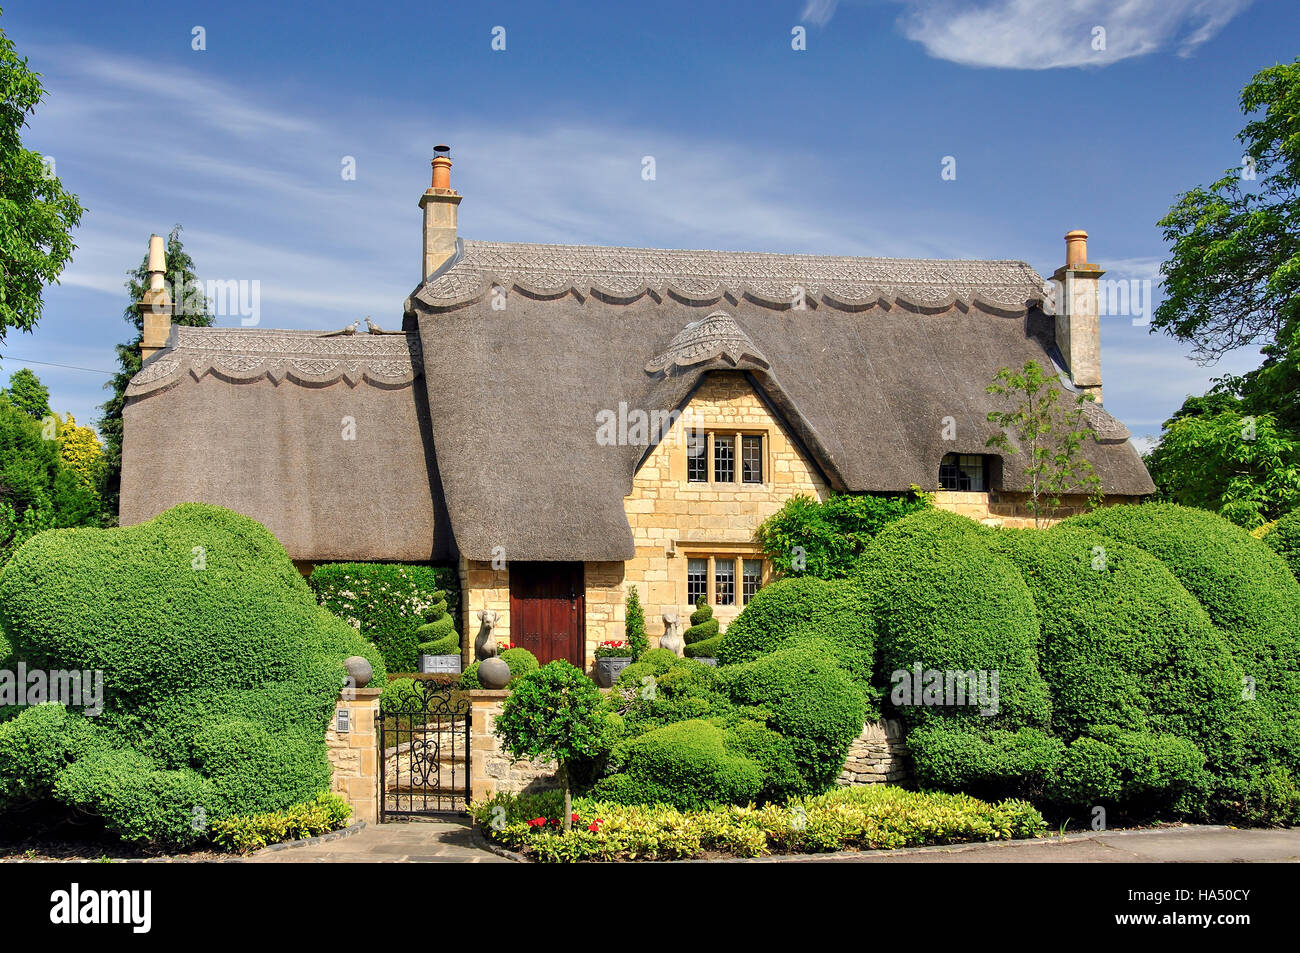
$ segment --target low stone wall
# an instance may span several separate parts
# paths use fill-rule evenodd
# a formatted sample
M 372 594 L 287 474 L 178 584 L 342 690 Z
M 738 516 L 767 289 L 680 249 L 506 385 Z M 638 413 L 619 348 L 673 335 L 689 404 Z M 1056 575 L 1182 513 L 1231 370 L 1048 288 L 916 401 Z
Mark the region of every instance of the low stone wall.
M 936 508 L 963 515 L 987 525 L 1011 528 L 1034 528 L 1036 523 L 1029 504 L 1030 494 L 991 490 L 984 492 L 966 492 L 939 490 L 934 493 L 934 504 Z M 1065 495 L 1051 517 L 1043 519 L 1043 526 L 1052 525 L 1071 516 L 1089 512 L 1088 498 L 1084 495 Z M 1142 497 L 1106 496 L 1102 502 L 1103 506 L 1140 502 Z
M 902 723 L 896 719 L 887 719 L 882 721 L 865 723 L 861 734 L 851 745 L 844 767 L 837 781 L 839 785 L 899 784 L 910 779 L 910 764 L 908 752 L 903 736 Z
M 381 691 L 377 688 L 362 688 L 345 691 L 336 703 L 335 714 L 327 728 L 326 743 L 332 768 L 331 791 L 344 797 L 353 807 L 352 822 L 363 821 L 370 824 L 376 823 L 378 814 L 378 743 L 376 718 Z M 339 714 L 342 710 L 347 712 L 348 732 L 339 732 Z
M 471 739 L 471 796 L 474 801 L 481 801 L 498 792 L 514 793 L 558 787 L 556 762 L 513 762 L 508 754 L 503 751 L 493 731 L 496 717 L 501 713 L 503 700 L 511 694 L 505 690 L 478 690 L 470 692 L 472 708 Z

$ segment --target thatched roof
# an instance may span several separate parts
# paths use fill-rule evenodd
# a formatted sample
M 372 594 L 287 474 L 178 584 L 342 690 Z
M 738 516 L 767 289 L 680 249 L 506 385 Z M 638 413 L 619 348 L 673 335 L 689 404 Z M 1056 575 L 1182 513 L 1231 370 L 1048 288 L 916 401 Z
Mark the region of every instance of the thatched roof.
M 463 242 L 457 260 L 407 298 L 404 335 L 175 328 L 170 345 L 147 363 L 128 390 L 122 519 L 130 523 L 187 498 L 224 504 L 268 523 L 296 558 L 428 559 L 458 553 L 477 560 L 624 560 L 634 555 L 623 503 L 648 446 L 603 446 L 597 439 L 597 414 L 625 405 L 650 412 L 681 409 L 707 372 L 743 371 L 835 489 L 898 492 L 914 485 L 933 490 L 944 453 L 987 453 L 988 411 L 999 405 L 984 390 L 1000 367 L 1056 361 L 1052 319 L 1040 310 L 1043 280 L 1024 262 L 902 260 Z M 1154 490 L 1122 424 L 1093 404 L 1087 416 L 1099 439 L 1085 448 L 1109 494 L 1137 495 Z M 1022 465 L 1011 455 L 1002 466 L 1001 487 L 1023 489 Z M 343 415 L 357 420 L 357 441 L 338 439 Z M 942 439 L 948 417 L 956 424 L 956 440 Z

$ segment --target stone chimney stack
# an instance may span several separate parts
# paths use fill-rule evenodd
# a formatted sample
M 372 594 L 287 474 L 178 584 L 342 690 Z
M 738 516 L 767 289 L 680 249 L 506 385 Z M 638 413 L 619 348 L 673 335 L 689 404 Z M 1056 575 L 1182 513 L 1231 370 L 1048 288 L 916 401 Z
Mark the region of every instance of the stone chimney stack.
M 142 317 L 143 333 L 141 348 L 142 360 L 146 360 L 167 345 L 170 334 L 173 305 L 165 282 L 166 266 L 165 240 L 155 233 L 150 237 L 147 267 L 149 285 L 136 307 Z
M 1066 234 L 1066 263 L 1055 271 L 1053 277 L 1056 287 L 1055 337 L 1058 348 L 1065 360 L 1072 382 L 1080 391 L 1091 394 L 1100 402 L 1102 398 L 1102 383 L 1100 370 L 1099 279 L 1105 273 L 1097 265 L 1088 262 L 1087 231 L 1073 230 Z
M 419 201 L 424 214 L 421 282 L 425 280 L 455 253 L 457 233 L 458 209 L 462 196 L 450 187 L 450 170 L 452 163 L 449 157 L 450 148 L 445 145 L 436 145 L 434 149 L 431 187 L 424 192 Z

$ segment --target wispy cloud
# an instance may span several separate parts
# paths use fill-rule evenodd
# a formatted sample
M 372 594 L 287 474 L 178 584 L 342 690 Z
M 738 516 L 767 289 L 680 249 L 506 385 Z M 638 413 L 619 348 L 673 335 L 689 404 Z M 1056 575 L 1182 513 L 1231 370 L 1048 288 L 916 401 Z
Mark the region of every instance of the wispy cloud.
M 985 0 L 973 3 L 962 0 L 902 0 L 908 8 L 899 18 L 899 27 L 905 36 L 921 44 L 930 56 L 968 66 L 1016 69 L 1046 69 L 1066 67 L 1098 67 L 1172 47 L 1182 56 L 1190 55 L 1250 4 L 1250 0 Z
M 838 0 L 806 0 L 801 16 L 801 20 L 809 22 L 819 26 L 824 26 L 833 17 L 838 5 Z

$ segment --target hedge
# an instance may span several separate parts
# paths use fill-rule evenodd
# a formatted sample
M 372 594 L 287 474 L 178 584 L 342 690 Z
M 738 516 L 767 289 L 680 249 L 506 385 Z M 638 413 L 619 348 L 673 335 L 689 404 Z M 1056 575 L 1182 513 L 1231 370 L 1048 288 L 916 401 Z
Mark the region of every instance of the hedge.
M 985 727 L 954 719 L 934 719 L 908 732 L 907 743 L 913 761 L 915 782 L 922 787 L 931 787 L 988 798 L 1017 797 L 1035 799 L 1042 795 L 1057 773 L 1065 748 L 1061 740 L 1038 728 L 1024 727 L 1013 731 Z
M 722 640 L 718 656 L 723 665 L 750 661 L 786 645 L 792 640 L 809 639 L 823 647 L 852 677 L 865 687 L 871 683 L 874 664 L 874 624 L 865 595 L 856 584 L 845 581 L 827 581 L 810 576 L 780 579 L 759 590 L 729 627 Z
M 1278 519 L 1271 530 L 1263 537 L 1263 541 L 1285 561 L 1295 577 L 1300 581 L 1300 508 Z
M 418 670 L 419 644 L 446 636 L 442 631 L 432 638 L 419 632 L 429 609 L 444 601 L 451 620 L 449 631 L 460 616 L 459 576 L 455 567 L 391 563 L 328 563 L 315 566 L 309 582 L 321 605 L 350 624 L 377 647 L 385 660 L 388 670 L 410 672 Z
M 173 845 L 194 842 L 204 830 L 194 819 L 273 811 L 306 800 L 328 785 L 330 769 L 323 735 L 345 676 L 343 660 L 355 654 L 369 658 L 379 685 L 386 678 L 382 657 L 351 628 L 320 607 L 281 545 L 260 523 L 218 507 L 185 503 L 141 524 L 125 528 L 60 530 L 37 535 L 18 550 L 0 575 L 0 622 L 18 657 L 34 668 L 103 671 L 103 710 L 89 726 L 90 750 L 65 754 L 49 797 L 100 814 L 108 827 L 126 839 Z M 36 738 L 44 711 L 31 707 L 8 724 L 7 730 Z M 16 761 L 0 762 L 0 789 L 15 790 Z M 43 788 L 23 796 L 46 796 Z
M 986 547 L 993 532 L 966 518 L 936 510 L 924 510 L 889 524 L 864 552 L 855 569 L 855 577 L 868 597 L 876 624 L 880 681 L 893 698 L 894 672 L 913 672 L 918 663 L 923 671 L 983 672 L 990 681 L 994 672 L 999 676 L 997 714 L 987 718 L 974 706 L 929 707 L 910 703 L 898 709 L 907 724 L 916 726 L 934 718 L 967 720 L 982 730 L 991 728 L 1048 727 L 1051 715 L 1050 695 L 1037 667 L 1038 624 L 1032 597 L 1015 566 Z
M 818 793 L 833 784 L 843 767 L 850 743 L 862 732 L 866 709 L 861 688 L 824 652 L 803 643 L 764 656 L 754 661 L 724 668 L 720 674 L 733 702 L 766 711 L 768 725 L 790 741 L 803 783 L 803 793 Z

